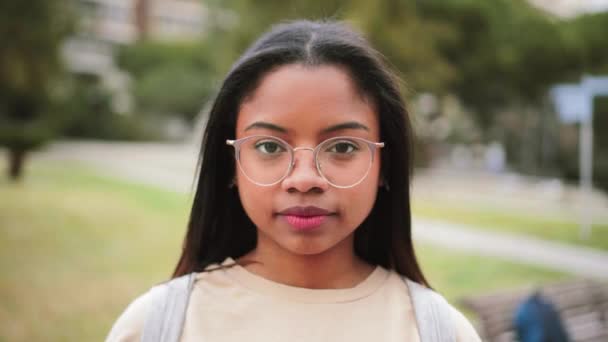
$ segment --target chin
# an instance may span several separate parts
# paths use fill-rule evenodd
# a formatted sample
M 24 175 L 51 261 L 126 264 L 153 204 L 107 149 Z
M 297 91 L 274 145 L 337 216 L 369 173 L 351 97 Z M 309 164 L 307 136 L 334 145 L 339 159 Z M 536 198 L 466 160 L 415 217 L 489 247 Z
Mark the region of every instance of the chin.
M 307 256 L 313 256 L 322 254 L 327 252 L 331 250 L 335 245 L 328 245 L 320 243 L 310 242 L 303 242 L 298 244 L 293 244 L 285 245 L 282 247 L 294 255 Z

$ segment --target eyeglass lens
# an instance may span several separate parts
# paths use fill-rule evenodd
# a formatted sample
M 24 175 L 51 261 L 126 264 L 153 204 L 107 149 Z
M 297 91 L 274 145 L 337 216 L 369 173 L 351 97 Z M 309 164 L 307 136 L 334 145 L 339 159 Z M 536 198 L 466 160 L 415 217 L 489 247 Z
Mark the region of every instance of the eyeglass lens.
M 317 162 L 322 176 L 334 185 L 346 187 L 355 184 L 365 177 L 371 165 L 372 159 L 372 151 L 365 140 L 350 138 L 335 138 L 325 141 L 318 149 Z M 294 155 L 290 146 L 280 140 L 270 137 L 262 137 L 258 136 L 246 139 L 241 143 L 238 156 L 240 166 L 245 175 L 255 182 L 264 185 L 274 184 L 286 176 L 289 171 Z

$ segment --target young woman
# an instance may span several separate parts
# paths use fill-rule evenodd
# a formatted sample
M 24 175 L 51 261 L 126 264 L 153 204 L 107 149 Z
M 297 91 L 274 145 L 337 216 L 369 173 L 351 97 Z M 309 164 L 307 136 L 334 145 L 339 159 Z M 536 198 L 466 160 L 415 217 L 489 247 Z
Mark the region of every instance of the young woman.
M 131 303 L 112 328 L 107 341 L 169 340 L 200 341 L 479 341 L 479 337 L 465 317 L 430 289 L 417 262 L 412 242 L 409 191 L 412 168 L 412 135 L 406 110 L 394 77 L 385 66 L 379 53 L 372 49 L 364 38 L 342 23 L 298 21 L 276 26 L 254 43 L 235 64 L 224 81 L 212 107 L 203 142 L 197 187 L 181 257 L 170 282 L 155 287 Z M 440 319 L 432 315 L 443 311 Z

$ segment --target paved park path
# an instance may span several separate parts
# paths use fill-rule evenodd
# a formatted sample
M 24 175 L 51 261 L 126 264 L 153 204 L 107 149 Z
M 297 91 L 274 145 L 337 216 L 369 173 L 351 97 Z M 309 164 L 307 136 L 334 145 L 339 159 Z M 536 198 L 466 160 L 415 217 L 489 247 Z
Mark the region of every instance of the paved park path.
M 428 243 L 463 252 L 492 257 L 528 264 L 585 277 L 608 280 L 608 252 L 539 239 L 533 237 L 503 233 L 444 222 L 414 217 L 414 237 L 418 242 Z M 196 167 L 196 157 L 198 152 L 196 146 L 175 144 L 123 143 L 89 142 L 65 142 L 53 144 L 45 150 L 36 154 L 34 158 L 67 161 L 76 161 L 86 163 L 102 173 L 132 181 L 161 187 L 168 190 L 187 193 L 191 191 Z M 597 198 L 592 202 L 597 203 L 593 213 L 598 218 L 604 220 L 608 212 L 604 207 L 606 198 Z M 472 190 L 474 186 L 485 186 L 484 191 L 488 194 L 487 185 L 480 185 L 480 177 L 469 177 L 473 183 L 465 185 L 467 197 L 478 192 Z M 426 191 L 432 188 L 428 179 L 437 179 L 438 175 L 427 174 L 420 177 L 425 184 L 419 185 L 414 181 L 414 189 L 421 188 Z M 542 211 L 561 215 L 573 215 L 565 208 L 546 206 Z M 450 188 L 449 184 L 443 183 L 439 186 L 441 193 L 454 195 L 457 189 Z M 532 206 L 533 210 L 540 210 L 533 205 L 537 202 L 524 203 L 527 208 Z M 519 199 L 515 202 L 504 201 L 507 206 L 523 202 Z M 531 195 L 520 194 L 520 197 L 530 200 Z M 518 187 L 510 185 L 509 192 Z M 543 192 L 534 190 L 534 195 Z M 550 203 L 541 198 L 541 203 Z M 462 181 L 456 181 L 461 187 Z M 528 185 L 522 189 L 530 189 Z

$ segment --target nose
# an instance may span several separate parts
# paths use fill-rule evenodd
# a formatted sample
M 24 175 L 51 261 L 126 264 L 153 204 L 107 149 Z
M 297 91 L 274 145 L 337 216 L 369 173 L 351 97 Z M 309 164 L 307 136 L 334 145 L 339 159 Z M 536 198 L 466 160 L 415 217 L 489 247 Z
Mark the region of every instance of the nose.
M 289 191 L 297 190 L 299 192 L 305 193 L 312 190 L 325 191 L 329 188 L 329 184 L 319 173 L 316 166 L 314 158 L 314 151 L 312 148 L 303 147 L 294 149 L 294 156 L 293 165 L 287 177 L 281 182 L 281 186 L 284 190 Z

